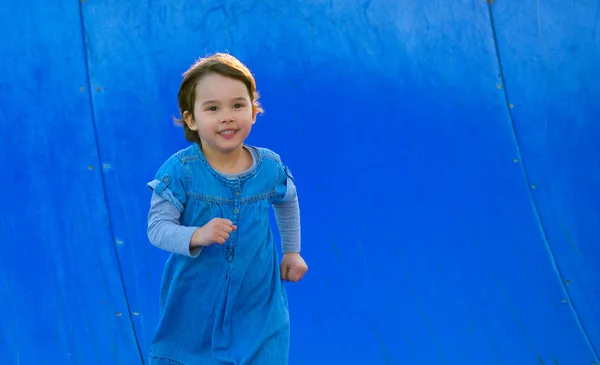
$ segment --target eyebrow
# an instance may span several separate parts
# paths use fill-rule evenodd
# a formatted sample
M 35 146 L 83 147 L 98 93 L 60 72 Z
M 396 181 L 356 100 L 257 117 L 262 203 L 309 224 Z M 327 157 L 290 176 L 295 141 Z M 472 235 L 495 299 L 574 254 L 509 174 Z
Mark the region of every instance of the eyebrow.
M 216 104 L 220 102 L 216 100 L 209 100 L 204 102 L 200 105 L 204 106 L 208 104 Z M 245 97 L 239 96 L 232 99 L 230 100 L 233 101 L 246 101 L 247 99 Z

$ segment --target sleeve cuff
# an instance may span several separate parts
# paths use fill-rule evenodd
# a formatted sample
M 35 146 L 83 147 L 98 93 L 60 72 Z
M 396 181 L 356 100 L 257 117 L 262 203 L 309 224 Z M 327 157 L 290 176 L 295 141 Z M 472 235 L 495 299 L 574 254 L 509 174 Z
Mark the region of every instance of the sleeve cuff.
M 182 242 L 186 242 L 186 246 L 181 248 L 181 252 L 180 253 L 193 258 L 197 258 L 200 254 L 202 250 L 202 247 L 198 247 L 190 248 L 191 239 L 194 233 L 198 227 L 182 227 L 181 235 L 186 239 L 182 239 Z
M 152 191 L 158 195 L 162 197 L 174 205 L 178 209 L 181 214 L 184 209 L 183 204 L 176 198 L 171 190 L 166 186 L 169 182 L 168 177 L 165 176 L 164 181 L 159 180 L 155 179 L 147 183 L 147 187 Z

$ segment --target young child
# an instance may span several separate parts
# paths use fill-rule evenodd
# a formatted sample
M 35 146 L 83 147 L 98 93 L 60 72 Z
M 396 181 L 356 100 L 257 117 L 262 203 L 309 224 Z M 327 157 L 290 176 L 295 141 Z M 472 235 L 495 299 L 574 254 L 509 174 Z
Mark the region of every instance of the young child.
M 218 53 L 199 61 L 186 71 L 177 96 L 185 137 L 192 145 L 172 155 L 159 169 L 154 180 L 147 184 L 153 192 L 148 220 L 148 238 L 153 245 L 171 253 L 165 265 L 160 293 L 160 318 L 151 344 L 150 365 L 226 364 L 237 365 L 283 365 L 288 363 L 290 328 L 286 292 L 282 281 L 299 282 L 309 269 L 300 254 L 300 221 L 298 200 L 292 174 L 277 154 L 265 148 L 254 147 L 244 143 L 261 110 L 254 78 L 242 63 L 230 55 Z M 280 264 L 269 221 L 269 210 L 272 205 L 282 240 L 283 257 Z

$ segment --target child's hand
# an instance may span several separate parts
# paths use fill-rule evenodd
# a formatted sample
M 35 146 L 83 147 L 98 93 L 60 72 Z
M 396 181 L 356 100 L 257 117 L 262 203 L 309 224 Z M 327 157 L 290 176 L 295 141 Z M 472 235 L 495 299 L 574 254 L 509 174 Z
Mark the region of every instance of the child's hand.
M 281 277 L 282 280 L 296 282 L 300 281 L 308 270 L 308 267 L 304 260 L 299 253 L 285 253 L 280 265 Z
M 191 247 L 208 246 L 212 245 L 213 243 L 222 244 L 228 239 L 231 232 L 238 228 L 229 220 L 221 218 L 214 218 L 205 225 L 197 229 L 193 234 L 190 244 Z

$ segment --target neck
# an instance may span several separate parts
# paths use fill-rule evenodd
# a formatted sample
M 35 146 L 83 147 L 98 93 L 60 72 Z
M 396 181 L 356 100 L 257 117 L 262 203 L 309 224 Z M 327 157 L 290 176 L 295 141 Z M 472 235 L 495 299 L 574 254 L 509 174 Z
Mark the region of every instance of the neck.
M 208 163 L 215 169 L 225 173 L 234 173 L 242 171 L 246 169 L 245 156 L 246 152 L 243 145 L 230 152 L 226 153 L 216 151 L 202 144 L 200 146 L 203 154 Z

